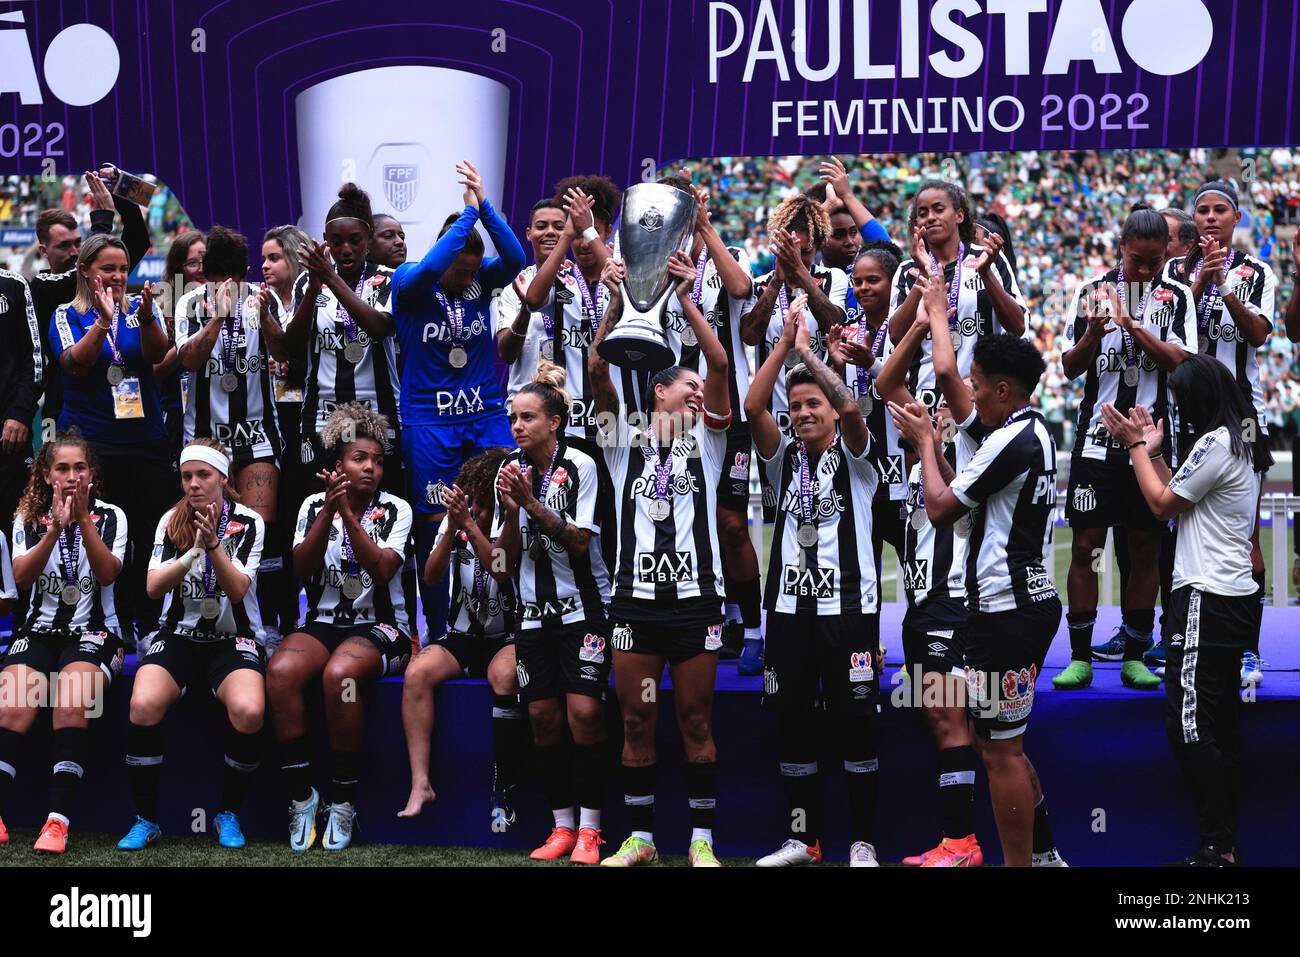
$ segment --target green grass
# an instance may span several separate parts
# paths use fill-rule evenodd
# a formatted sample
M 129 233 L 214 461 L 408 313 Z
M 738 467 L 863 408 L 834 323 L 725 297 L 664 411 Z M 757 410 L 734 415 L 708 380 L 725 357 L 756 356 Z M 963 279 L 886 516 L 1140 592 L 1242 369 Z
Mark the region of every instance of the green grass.
M 539 867 L 571 867 L 567 862 L 535 862 L 528 859 L 526 851 L 460 847 L 358 843 L 344 852 L 330 853 L 317 846 L 302 855 L 290 851 L 286 842 L 251 841 L 241 852 L 217 847 L 211 837 L 165 837 L 157 844 L 141 852 L 125 852 L 115 849 L 120 835 L 72 831 L 68 852 L 61 856 L 38 855 L 30 850 L 38 829 L 11 828 L 9 844 L 0 848 L 0 867 L 210 867 L 235 865 L 253 867 L 489 867 L 512 866 Z M 686 857 L 663 856 L 661 865 L 687 867 Z M 721 858 L 725 866 L 751 866 L 753 861 L 747 858 Z

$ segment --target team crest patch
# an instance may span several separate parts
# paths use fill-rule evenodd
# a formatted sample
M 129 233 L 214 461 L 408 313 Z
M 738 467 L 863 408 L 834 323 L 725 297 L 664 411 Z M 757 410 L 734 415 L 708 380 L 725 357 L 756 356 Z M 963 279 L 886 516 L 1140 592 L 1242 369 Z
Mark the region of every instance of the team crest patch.
M 849 681 L 854 682 L 872 681 L 874 674 L 871 652 L 855 652 L 850 655 Z
M 999 719 L 1005 721 L 1017 721 L 1027 717 L 1032 709 L 1037 668 L 1032 663 L 1028 669 L 1009 670 L 1002 676 L 1001 687 L 1002 697 L 999 703 Z
M 431 481 L 426 484 L 425 497 L 426 503 L 432 506 L 443 506 L 443 497 L 446 487 L 442 481 L 435 482 Z
M 583 646 L 580 650 L 579 655 L 580 660 L 595 663 L 604 663 L 605 639 L 599 635 L 587 634 L 583 640 Z
M 714 651 L 719 650 L 722 646 L 722 624 L 708 625 L 707 627 L 704 647 L 706 651 Z
M 650 232 L 656 231 L 662 227 L 664 221 L 662 212 L 656 206 L 650 206 L 642 214 L 638 222 L 643 229 Z
M 737 452 L 729 472 L 731 478 L 739 480 L 748 480 L 750 473 L 750 454 L 746 452 Z
M 517 661 L 516 666 L 516 673 L 518 686 L 522 689 L 528 685 L 530 680 L 530 676 L 525 666 L 522 661 Z
M 419 181 L 419 166 L 414 164 L 396 164 L 382 166 L 382 180 L 385 197 L 397 212 L 402 212 L 409 208 L 416 198 Z
M 1075 489 L 1073 497 L 1073 507 L 1075 511 L 1082 512 L 1090 512 L 1095 509 L 1097 503 L 1095 490 L 1090 486 L 1080 486 Z
M 633 645 L 632 634 L 632 630 L 629 626 L 621 625 L 615 627 L 612 632 L 611 643 L 612 647 L 616 650 L 623 651 L 630 651 Z
M 767 695 L 775 695 L 779 689 L 779 684 L 776 672 L 773 668 L 767 667 L 764 671 L 763 679 L 764 693 Z
M 244 637 L 235 637 L 235 648 L 237 652 L 256 655 L 258 646 L 255 639 Z

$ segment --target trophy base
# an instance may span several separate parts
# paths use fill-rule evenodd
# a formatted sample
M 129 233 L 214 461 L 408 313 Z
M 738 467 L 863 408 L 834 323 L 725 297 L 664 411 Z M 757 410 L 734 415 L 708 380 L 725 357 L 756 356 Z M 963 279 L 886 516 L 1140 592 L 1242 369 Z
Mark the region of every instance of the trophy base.
M 671 348 L 661 341 L 639 336 L 625 336 L 617 338 L 607 338 L 601 342 L 597 349 L 598 354 L 613 365 L 653 373 L 676 363 L 676 357 Z

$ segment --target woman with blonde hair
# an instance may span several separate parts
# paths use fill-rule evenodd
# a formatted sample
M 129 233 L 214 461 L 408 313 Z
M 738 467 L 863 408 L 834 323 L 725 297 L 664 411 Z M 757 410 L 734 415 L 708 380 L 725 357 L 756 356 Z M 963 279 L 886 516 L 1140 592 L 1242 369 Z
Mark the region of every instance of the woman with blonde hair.
M 13 530 L 13 573 L 15 586 L 31 594 L 25 617 L 16 624 L 14 639 L 0 667 L 0 783 L 0 811 L 15 777 L 22 740 L 37 717 L 39 702 L 53 701 L 53 764 L 50 813 L 33 848 L 38 852 L 63 853 L 67 848 L 69 819 L 90 747 L 89 718 L 101 713 L 110 682 L 120 672 L 123 656 L 121 633 L 113 598 L 113 584 L 120 573 L 127 540 L 127 520 L 122 510 L 99 499 L 96 459 L 84 437 L 71 431 L 42 446 L 17 509 Z M 0 845 L 9 838 L 0 821 Z
M 263 547 L 264 524 L 256 512 L 241 505 L 230 481 L 231 460 L 224 446 L 214 439 L 197 439 L 182 450 L 179 461 L 184 497 L 158 521 L 147 584 L 149 597 L 164 600 L 161 626 L 141 660 L 131 695 L 126 762 L 137 813 L 136 822 L 117 847 L 137 851 L 159 840 L 158 792 L 163 756 L 161 720 L 191 684 L 205 681 L 227 712 L 222 803 L 214 823 L 221 846 L 241 849 L 245 843 L 238 818 L 251 773 L 259 767 L 265 696 L 265 656 L 255 637 L 261 626 L 254 585 Z

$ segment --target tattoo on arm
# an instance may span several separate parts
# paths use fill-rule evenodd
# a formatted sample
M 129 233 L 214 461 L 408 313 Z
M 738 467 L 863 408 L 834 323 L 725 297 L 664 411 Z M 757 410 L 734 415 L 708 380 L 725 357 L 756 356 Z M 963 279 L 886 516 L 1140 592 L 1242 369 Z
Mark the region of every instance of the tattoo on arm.
M 838 411 L 842 411 L 855 403 L 849 386 L 815 354 L 809 349 L 799 350 L 799 357 L 822 389 L 830 398 L 831 404 Z

